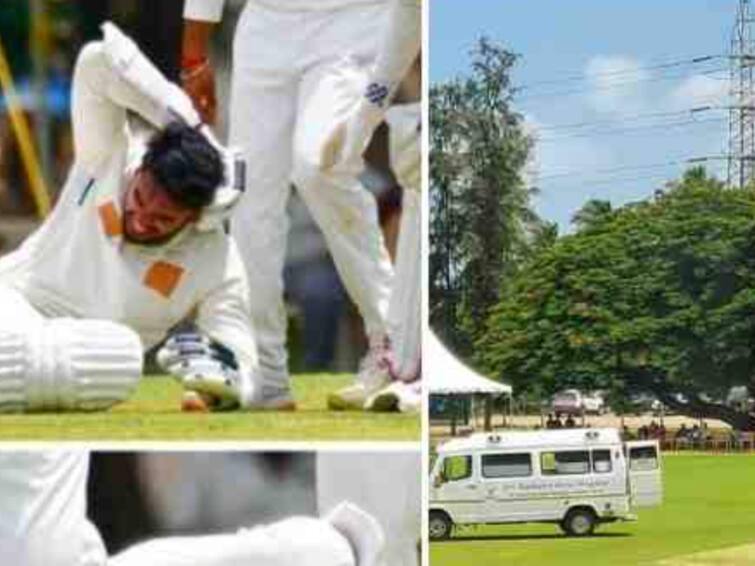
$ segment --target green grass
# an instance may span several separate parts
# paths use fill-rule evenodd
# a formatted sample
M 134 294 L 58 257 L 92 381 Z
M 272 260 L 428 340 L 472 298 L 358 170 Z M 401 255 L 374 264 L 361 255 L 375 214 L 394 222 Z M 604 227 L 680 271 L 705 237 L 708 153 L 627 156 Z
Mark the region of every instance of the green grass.
M 669 455 L 664 458 L 664 504 L 658 508 L 638 509 L 639 521 L 632 523 L 619 523 L 599 526 L 594 537 L 580 539 L 563 537 L 557 525 L 519 525 L 471 527 L 460 529 L 453 540 L 431 544 L 431 566 L 459 566 L 542 565 L 553 566 L 576 565 L 621 565 L 652 564 L 661 559 L 755 542 L 755 455 Z
M 367 413 L 363 412 L 333 412 L 326 409 L 326 394 L 350 383 L 351 375 L 310 374 L 294 376 L 292 380 L 298 407 L 296 412 L 269 412 L 185 413 L 180 411 L 181 387 L 170 377 L 152 377 L 143 379 L 133 398 L 105 412 L 0 415 L 0 439 L 5 440 L 181 440 L 376 440 L 413 441 L 419 440 L 420 420 L 417 415 Z

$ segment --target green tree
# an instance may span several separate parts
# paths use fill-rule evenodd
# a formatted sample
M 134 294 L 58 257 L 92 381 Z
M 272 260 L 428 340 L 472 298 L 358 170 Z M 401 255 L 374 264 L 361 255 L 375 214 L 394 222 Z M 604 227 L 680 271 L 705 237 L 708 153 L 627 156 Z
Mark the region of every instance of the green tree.
M 725 188 L 698 168 L 692 170 L 653 199 L 619 208 L 538 253 L 509 283 L 487 322 L 485 335 L 477 343 L 480 361 L 490 374 L 504 376 L 520 391 L 534 390 L 550 392 L 570 386 L 586 389 L 604 388 L 624 395 L 648 391 L 673 408 L 687 415 L 722 419 L 740 430 L 755 430 L 755 414 L 735 411 L 721 403 L 732 386 L 744 384 L 755 397 L 755 191 Z
M 611 219 L 612 207 L 611 202 L 597 199 L 590 199 L 585 203 L 577 213 L 575 213 L 572 219 L 572 223 L 576 226 L 578 230 L 586 230 L 598 226 L 603 222 Z
M 458 352 L 468 353 L 490 306 L 497 302 L 502 276 L 512 271 L 526 249 L 536 217 L 530 208 L 530 194 L 522 177 L 532 143 L 524 129 L 522 117 L 511 108 L 512 92 L 509 74 L 517 56 L 483 37 L 472 51 L 471 72 L 469 76 L 433 85 L 430 91 L 430 209 L 430 322 Z

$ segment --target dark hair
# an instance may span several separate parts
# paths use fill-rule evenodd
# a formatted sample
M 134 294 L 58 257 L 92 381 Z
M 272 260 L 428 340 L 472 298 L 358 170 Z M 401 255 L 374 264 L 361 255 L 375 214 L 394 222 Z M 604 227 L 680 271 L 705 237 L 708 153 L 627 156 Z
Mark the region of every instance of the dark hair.
M 176 120 L 169 123 L 166 127 L 151 138 L 142 165 L 149 169 L 159 183 L 179 202 L 192 209 L 200 209 L 208 205 L 213 201 L 217 187 L 223 182 L 223 163 L 220 153 L 200 132 L 181 121 Z

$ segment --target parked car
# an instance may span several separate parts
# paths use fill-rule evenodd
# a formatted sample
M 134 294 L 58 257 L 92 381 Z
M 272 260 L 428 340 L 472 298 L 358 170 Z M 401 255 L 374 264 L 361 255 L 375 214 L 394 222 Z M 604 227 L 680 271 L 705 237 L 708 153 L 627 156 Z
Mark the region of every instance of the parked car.
M 585 394 L 576 389 L 566 389 L 555 394 L 551 400 L 551 410 L 558 414 L 580 414 L 584 413 L 591 414 L 602 414 L 605 410 L 605 402 L 603 398 L 599 393 Z

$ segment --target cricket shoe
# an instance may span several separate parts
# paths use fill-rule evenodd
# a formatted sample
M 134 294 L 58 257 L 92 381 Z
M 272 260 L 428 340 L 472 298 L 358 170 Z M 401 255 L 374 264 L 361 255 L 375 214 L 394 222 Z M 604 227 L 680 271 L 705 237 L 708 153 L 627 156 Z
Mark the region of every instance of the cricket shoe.
M 378 412 L 390 412 L 417 413 L 421 410 L 422 396 L 421 380 L 416 380 L 409 383 L 400 380 L 393 382 L 372 396 L 366 402 L 364 407 L 368 410 Z
M 288 387 L 284 387 L 263 385 L 257 392 L 257 389 L 245 408 L 250 410 L 271 411 L 293 411 L 297 408 L 296 403 L 291 391 Z
M 332 410 L 363 410 L 368 399 L 391 383 L 394 378 L 394 366 L 391 346 L 388 337 L 382 337 L 376 340 L 371 340 L 371 346 L 361 362 L 359 371 L 354 383 L 328 395 L 327 400 L 328 408 Z

